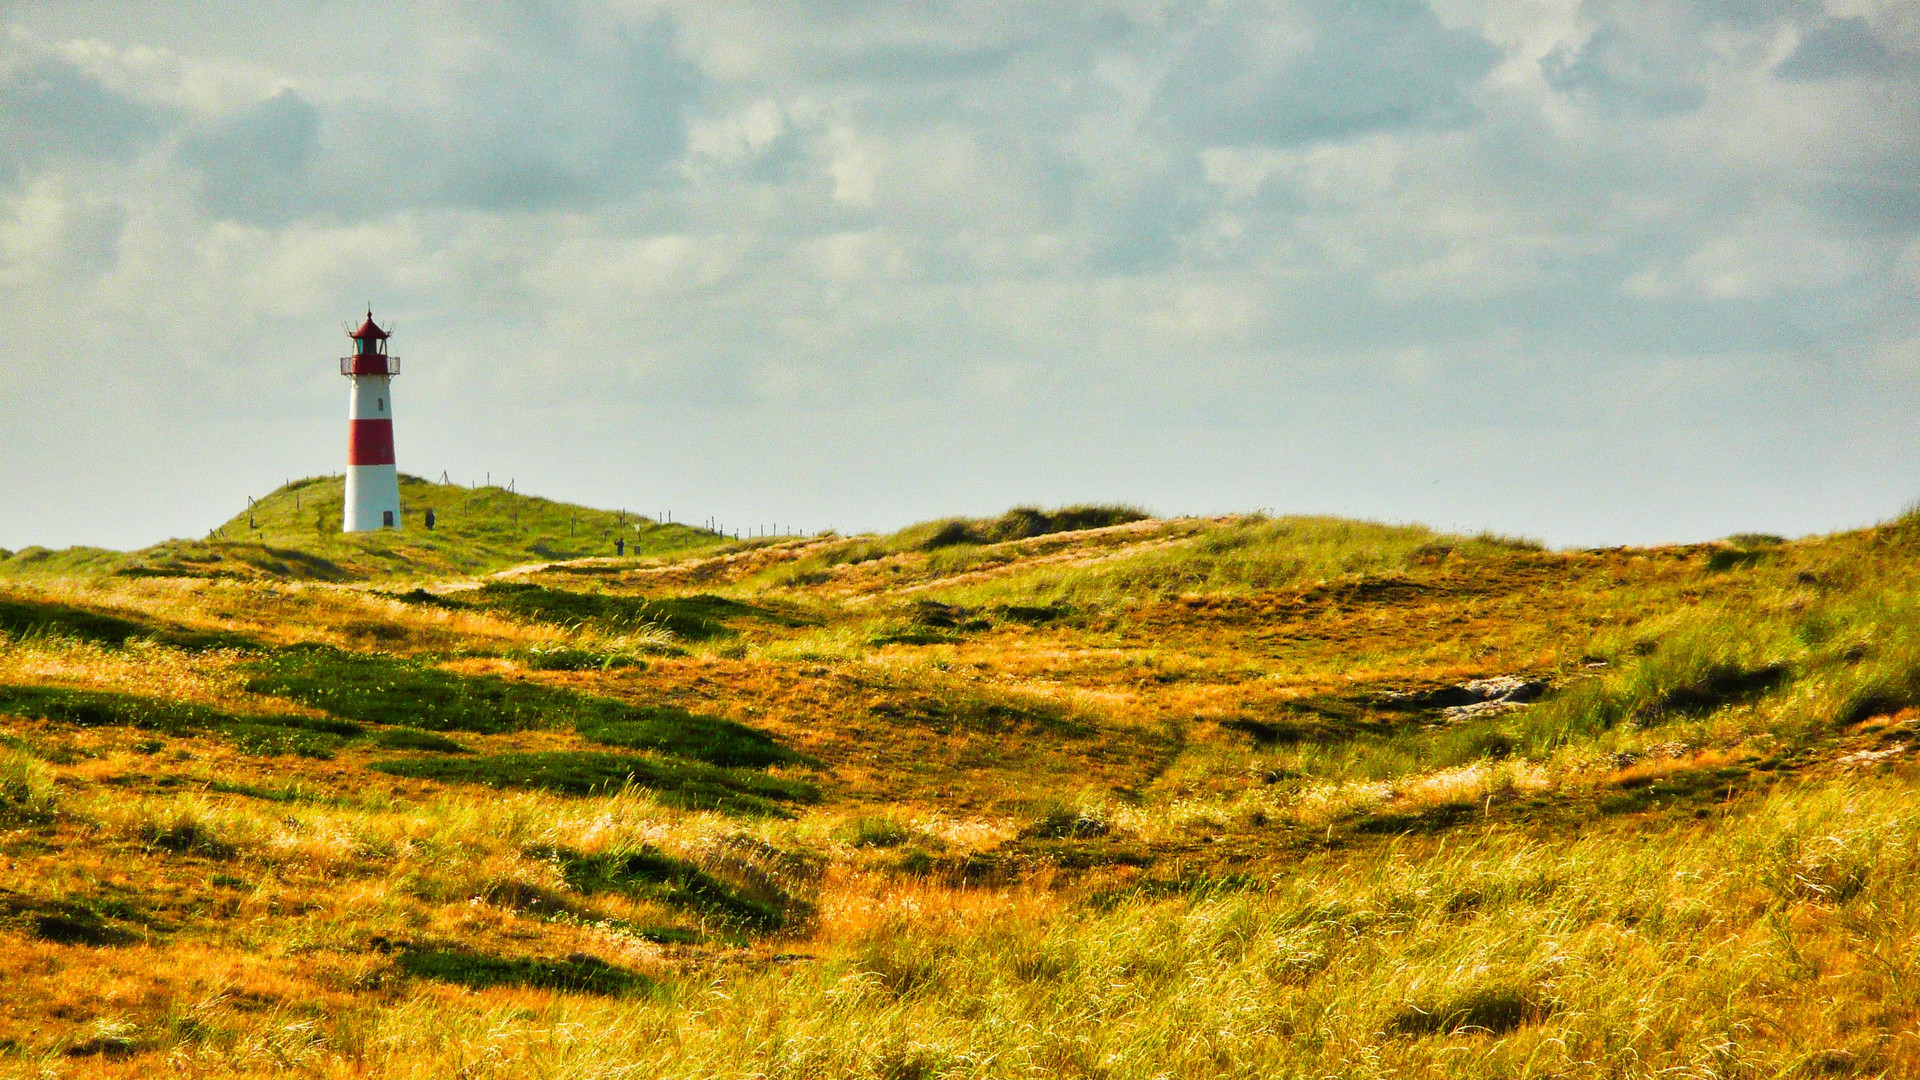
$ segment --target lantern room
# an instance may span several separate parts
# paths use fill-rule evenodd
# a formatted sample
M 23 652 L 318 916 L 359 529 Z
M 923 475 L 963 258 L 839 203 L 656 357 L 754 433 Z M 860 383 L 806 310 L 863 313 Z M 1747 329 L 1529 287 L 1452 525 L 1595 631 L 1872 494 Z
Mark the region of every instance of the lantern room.
M 340 358 L 341 375 L 397 375 L 400 369 L 399 358 L 386 352 L 389 333 L 376 324 L 369 309 L 362 325 L 358 329 L 347 331 L 354 344 L 352 355 Z

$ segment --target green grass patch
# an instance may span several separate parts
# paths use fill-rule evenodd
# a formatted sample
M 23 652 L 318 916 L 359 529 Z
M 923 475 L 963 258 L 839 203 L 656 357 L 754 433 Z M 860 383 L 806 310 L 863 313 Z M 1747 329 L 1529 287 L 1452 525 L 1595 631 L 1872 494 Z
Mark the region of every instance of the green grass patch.
M 203 786 L 207 791 L 238 795 L 263 801 L 292 804 L 309 804 L 334 806 L 365 805 L 369 800 L 351 795 L 345 795 L 334 789 L 317 787 L 295 781 L 289 781 L 273 786 L 258 785 L 224 779 L 216 778 L 205 782 Z
M 378 762 L 370 767 L 393 775 L 494 787 L 540 789 L 578 796 L 613 793 L 629 785 L 650 790 L 665 803 L 689 809 L 713 810 L 749 816 L 787 816 L 786 803 L 817 803 L 821 794 L 813 784 L 675 759 L 609 753 L 556 751 L 536 753 L 513 753 L 471 758 L 421 758 Z
M 446 982 L 477 989 L 512 986 L 620 996 L 646 990 L 653 984 L 645 976 L 589 955 L 579 954 L 562 959 L 511 958 L 454 947 L 406 949 L 395 958 L 398 968 L 409 976 Z
M 1602 814 L 1627 814 L 1684 804 L 1702 804 L 1724 798 L 1740 787 L 1749 775 L 1748 770 L 1735 766 L 1682 770 L 1662 776 L 1636 777 L 1620 785 L 1615 792 L 1599 799 L 1598 808 Z
M 352 653 L 324 646 L 297 646 L 248 665 L 252 673 L 244 685 L 251 692 L 292 699 L 353 721 L 409 727 L 427 731 L 463 731 L 495 733 L 566 725 L 583 709 L 582 696 L 529 683 L 518 683 L 492 676 L 468 676 L 447 672 L 418 662 L 380 655 Z
M 662 524 L 631 514 L 572 505 L 493 486 L 475 488 L 433 483 L 404 473 L 400 478 L 403 531 L 342 534 L 343 477 L 335 476 L 296 480 L 260 498 L 205 538 L 170 540 L 133 552 L 77 547 L 58 551 L 33 547 L 0 558 L 0 577 L 48 577 L 107 574 L 131 577 L 268 578 L 316 580 L 419 579 L 485 574 L 528 562 L 615 555 L 614 541 L 623 540 L 628 558 L 675 556 L 721 545 L 718 534 L 678 524 Z M 435 512 L 436 528 L 423 527 L 427 510 Z
M 53 820 L 58 804 L 53 772 L 37 757 L 18 749 L 0 749 L 0 823 L 42 824 Z
M 128 903 L 99 897 L 37 898 L 0 889 L 0 924 L 25 933 L 39 940 L 58 944 L 97 947 L 123 946 L 149 940 L 160 926 L 149 912 Z

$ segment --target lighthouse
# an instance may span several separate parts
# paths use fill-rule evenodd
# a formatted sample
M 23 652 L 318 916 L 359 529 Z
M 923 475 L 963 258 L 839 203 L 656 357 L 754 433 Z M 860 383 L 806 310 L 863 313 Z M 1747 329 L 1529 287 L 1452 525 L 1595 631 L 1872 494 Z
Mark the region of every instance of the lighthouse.
M 347 334 L 354 343 L 351 355 L 340 359 L 341 374 L 350 378 L 348 467 L 346 474 L 343 521 L 344 533 L 401 528 L 399 495 L 392 422 L 391 378 L 399 373 L 399 357 L 387 354 L 388 333 L 375 324 L 369 308 L 363 325 Z

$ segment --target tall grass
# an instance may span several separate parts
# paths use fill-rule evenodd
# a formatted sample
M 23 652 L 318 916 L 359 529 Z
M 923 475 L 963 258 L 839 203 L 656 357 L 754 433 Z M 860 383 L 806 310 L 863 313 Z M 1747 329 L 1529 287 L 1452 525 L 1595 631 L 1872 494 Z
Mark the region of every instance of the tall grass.
M 22 750 L 0 748 L 0 820 L 12 823 L 37 823 L 51 820 L 58 804 L 53 771 L 43 762 Z
M 743 1077 L 1055 1076 L 1110 1077 L 1665 1075 L 1900 1075 L 1920 1064 L 1913 1042 L 1892 1034 L 1915 1020 L 1913 939 L 1920 921 L 1907 884 L 1920 869 L 1920 819 L 1902 785 L 1868 782 L 1768 801 L 1714 828 L 1692 823 L 1653 830 L 1619 828 L 1545 841 L 1507 834 L 1311 859 L 1282 874 L 1230 887 L 1141 891 L 1116 903 L 1056 902 L 1034 892 L 987 898 L 907 889 L 874 906 L 860 892 L 822 911 L 837 947 L 832 957 L 684 982 L 664 997 L 490 996 L 459 1003 L 422 991 L 354 1010 L 351 1023 L 321 1028 L 305 1062 L 315 1070 L 334 1063 L 384 1075 Z M 202 1044 L 211 1061 L 243 1067 L 258 1049 Z

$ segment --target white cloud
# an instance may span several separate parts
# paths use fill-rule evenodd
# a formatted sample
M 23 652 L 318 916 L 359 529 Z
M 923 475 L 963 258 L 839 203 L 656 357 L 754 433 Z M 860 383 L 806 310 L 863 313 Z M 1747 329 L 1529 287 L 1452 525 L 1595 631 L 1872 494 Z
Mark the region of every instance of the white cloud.
M 1864 258 L 1848 244 L 1823 237 L 1790 212 L 1755 216 L 1735 232 L 1703 238 L 1698 247 L 1676 262 L 1646 268 L 1627 280 L 1623 288 L 1630 296 L 1651 297 L 1693 294 L 1709 299 L 1722 300 L 1764 297 L 1792 290 L 1814 290 L 1841 286 L 1864 269 Z
M 241 2 L 162 18 L 140 5 L 57 5 L 14 11 L 0 42 L 0 319 L 66 332 L 75 366 L 98 375 L 75 399 L 72 423 L 136 444 L 186 423 L 238 435 L 243 417 L 298 436 L 218 467 L 224 499 L 267 457 L 274 477 L 333 465 L 336 324 L 367 301 L 403 320 L 413 453 L 554 477 L 555 492 L 615 501 L 615 483 L 721 500 L 786 499 L 847 526 L 964 509 L 939 500 L 1080 497 L 1082 480 L 1151 504 L 1205 489 L 1227 503 L 1422 512 L 1420 435 L 1509 480 L 1649 423 L 1694 424 L 1659 453 L 1694 454 L 1717 438 L 1758 440 L 1786 394 L 1816 418 L 1742 454 L 1753 470 L 1796 468 L 1804 443 L 1886 405 L 1846 396 L 1846 372 L 1901 368 L 1920 327 L 1920 76 L 1911 6 L 1870 0 L 1817 12 L 1696 2 L 1170 3 L 1164 0 L 841 5 L 821 1 L 534 3 L 484 11 L 374 8 L 269 18 Z M 0 487 L 0 504 L 38 507 L 32 530 L 0 518 L 0 544 L 197 531 L 210 503 L 133 503 L 111 520 L 61 514 L 65 492 L 135 464 L 82 444 L 60 485 Z M 1680 490 L 1625 522 L 1569 504 L 1548 515 L 1578 539 L 1705 529 L 1714 496 Z M 1318 466 L 1212 475 L 1220 445 L 1282 433 L 1313 447 Z M 0 452 L 27 455 L 62 431 L 15 393 L 0 415 Z M 1832 357 L 1828 385 L 1724 379 L 1805 355 Z M 942 472 L 989 427 L 1001 456 L 968 477 Z M 219 375 L 202 402 L 176 390 L 180 370 Z M 1883 492 L 1920 476 L 1866 462 Z M 1805 518 L 1826 521 L 1865 511 L 1821 502 Z M 1464 414 L 1483 437 L 1459 441 L 1446 418 Z M 778 486 L 763 484 L 769 456 L 792 465 Z
M 827 170 L 833 181 L 833 198 L 840 202 L 856 206 L 872 205 L 884 156 L 871 140 L 864 140 L 848 125 L 836 125 L 828 131 L 829 155 Z

